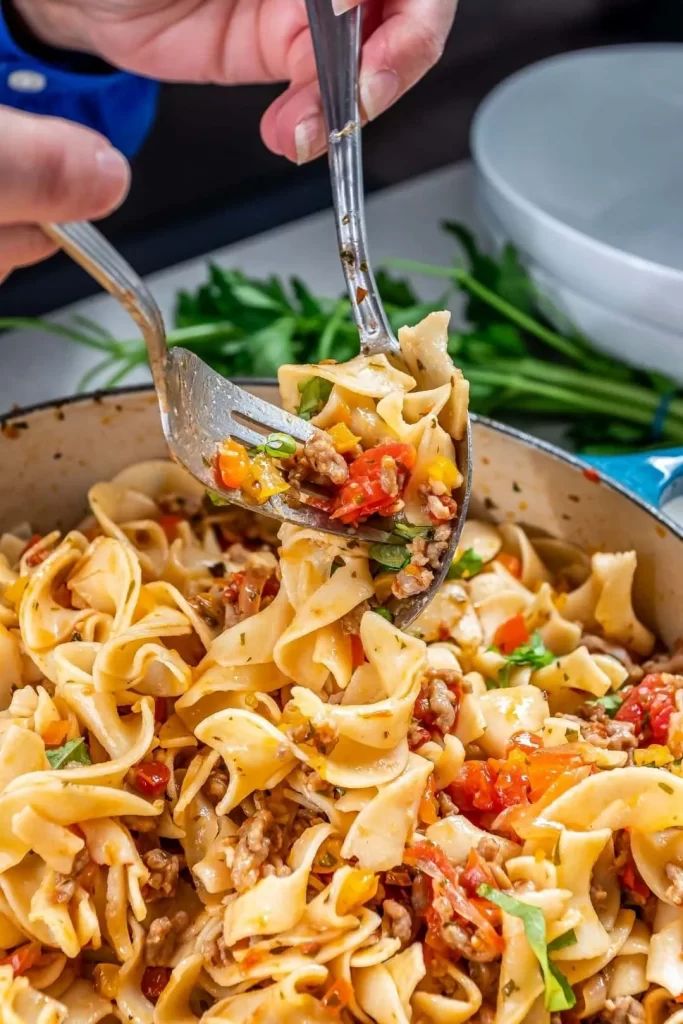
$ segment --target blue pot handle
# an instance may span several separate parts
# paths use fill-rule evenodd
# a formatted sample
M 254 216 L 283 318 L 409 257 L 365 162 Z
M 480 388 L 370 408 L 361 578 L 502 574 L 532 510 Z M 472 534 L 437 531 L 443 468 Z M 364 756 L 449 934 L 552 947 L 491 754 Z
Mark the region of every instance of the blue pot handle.
M 683 447 L 625 455 L 585 457 L 585 461 L 595 467 L 600 473 L 613 479 L 655 507 L 683 492 Z

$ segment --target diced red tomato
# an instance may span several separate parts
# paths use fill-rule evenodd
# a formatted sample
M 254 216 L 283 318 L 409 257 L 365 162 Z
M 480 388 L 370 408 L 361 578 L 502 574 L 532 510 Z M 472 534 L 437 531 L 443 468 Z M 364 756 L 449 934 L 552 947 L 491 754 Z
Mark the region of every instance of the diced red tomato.
M 234 604 L 238 602 L 241 590 L 244 584 L 246 576 L 246 572 L 242 571 L 233 573 L 226 579 L 223 592 L 223 598 L 227 603 Z
M 152 798 L 156 798 L 162 795 L 170 780 L 170 770 L 166 764 L 154 761 L 143 761 L 131 769 L 132 784 L 141 794 Z
M 26 565 L 33 568 L 45 560 L 50 552 L 48 548 L 42 548 L 30 554 L 26 560 Z M 24 547 L 21 553 L 22 556 L 42 540 L 42 535 L 38 533 L 33 534 Z
M 350 639 L 352 666 L 354 669 L 363 664 L 366 660 L 365 654 L 360 636 L 354 633 L 355 634 L 350 634 L 349 640 Z
M 246 447 L 230 438 L 221 444 L 216 460 L 216 472 L 218 483 L 229 489 L 239 489 L 249 475 L 251 466 L 249 456 Z
M 476 897 L 479 886 L 485 884 L 498 888 L 494 875 L 489 864 L 475 848 L 469 851 L 465 867 L 460 877 L 460 883 L 470 897 Z
M 171 974 L 171 968 L 160 966 L 149 966 L 144 969 L 141 981 L 141 990 L 144 996 L 151 1002 L 156 1003 L 169 982 Z
M 154 706 L 154 717 L 156 722 L 162 724 L 168 720 L 168 702 L 167 698 L 160 697 L 155 699 Z
M 349 480 L 340 490 L 335 500 L 331 518 L 337 518 L 348 524 L 357 522 L 373 514 L 384 515 L 392 514 L 398 496 L 387 492 L 382 485 L 381 472 L 383 458 L 388 457 L 396 461 L 400 497 L 408 475 L 416 462 L 416 449 L 411 445 L 393 442 L 376 445 L 364 452 L 349 465 Z
M 472 925 L 477 931 L 480 942 L 496 953 L 502 952 L 503 944 L 501 936 L 497 933 L 486 915 L 480 908 L 481 901 L 468 898 L 461 885 L 461 870 L 454 866 L 440 847 L 426 841 L 417 843 L 406 849 L 404 857 L 405 863 L 412 865 L 429 877 L 431 884 L 432 901 L 425 914 L 428 932 L 426 941 L 436 950 L 447 953 L 441 935 L 441 927 L 444 922 L 437 907 L 436 895 L 445 897 L 451 907 L 453 914 Z
M 615 716 L 617 720 L 632 723 L 640 743 L 646 745 L 651 742 L 666 745 L 670 720 L 675 708 L 675 694 L 676 690 L 674 677 L 667 673 L 654 673 L 648 675 L 628 693 Z
M 494 643 L 500 650 L 503 654 L 509 655 L 519 647 L 528 642 L 530 638 L 530 634 L 524 618 L 522 614 L 518 614 L 504 622 L 499 626 L 494 635 Z
M 16 948 L 10 953 L 0 960 L 0 965 L 10 965 L 15 976 L 22 975 L 35 966 L 39 962 L 41 955 L 41 947 L 38 943 L 32 942 Z
M 517 749 L 528 753 L 537 750 L 543 746 L 543 742 L 540 736 L 526 731 L 521 731 L 512 735 L 508 749 L 508 753 L 513 749 Z
M 463 763 L 454 782 L 448 788 L 449 794 L 463 813 L 479 821 L 482 815 L 495 816 L 507 808 L 527 805 L 540 799 L 553 783 L 564 774 L 584 765 L 581 755 L 571 749 L 534 747 L 527 735 L 522 741 L 527 747 L 513 746 L 507 759 L 469 760 Z
M 522 567 L 520 559 L 513 555 L 505 552 L 501 552 L 496 556 L 496 561 L 500 563 L 511 575 L 518 579 L 521 577 Z
M 164 532 L 169 543 L 176 539 L 177 535 L 177 528 L 180 522 L 184 521 L 184 517 L 176 514 L 164 514 L 159 517 L 158 522 Z
M 329 1013 L 335 1016 L 339 1016 L 342 1010 L 348 1006 L 353 996 L 353 990 L 350 984 L 344 978 L 339 978 L 328 988 L 323 997 L 322 1004 Z

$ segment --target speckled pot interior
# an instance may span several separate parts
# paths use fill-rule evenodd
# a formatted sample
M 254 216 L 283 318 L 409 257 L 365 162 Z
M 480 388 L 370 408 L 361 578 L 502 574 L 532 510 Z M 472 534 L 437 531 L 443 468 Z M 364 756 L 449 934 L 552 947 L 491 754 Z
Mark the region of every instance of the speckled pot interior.
M 683 536 L 674 524 L 615 485 L 587 474 L 582 464 L 549 445 L 490 421 L 476 420 L 473 425 L 474 465 L 472 513 L 499 520 L 515 520 L 582 545 L 589 550 L 634 550 L 638 551 L 637 604 L 639 612 L 671 644 L 683 635 L 679 614 L 683 603 Z M 132 389 L 99 397 L 87 396 L 59 404 L 51 404 L 5 417 L 0 436 L 0 454 L 4 485 L 0 500 L 0 528 L 7 529 L 27 520 L 38 530 L 74 525 L 83 513 L 88 488 L 96 481 L 109 478 L 129 463 L 165 455 L 165 447 L 154 393 L 149 389 Z M 273 385 L 251 385 L 258 394 L 272 400 L 277 396 Z

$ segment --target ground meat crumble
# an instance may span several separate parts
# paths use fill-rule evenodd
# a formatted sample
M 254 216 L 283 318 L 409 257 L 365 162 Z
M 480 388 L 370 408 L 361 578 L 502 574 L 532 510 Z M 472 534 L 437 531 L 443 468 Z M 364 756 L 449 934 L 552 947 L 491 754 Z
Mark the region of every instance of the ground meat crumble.
M 331 485 L 339 487 L 346 483 L 349 475 L 348 464 L 342 455 L 337 452 L 331 440 L 327 434 L 317 430 L 313 437 L 309 439 L 293 461 L 295 465 L 289 474 L 289 481 L 293 482 L 305 480 L 322 485 Z
M 383 901 L 382 907 L 384 915 L 384 920 L 388 927 L 388 932 L 393 938 L 397 938 L 401 943 L 402 948 L 408 945 L 412 939 L 414 928 L 412 917 L 408 909 L 396 900 L 392 899 L 387 899 Z
M 181 855 L 169 853 L 160 848 L 155 848 L 145 853 L 142 858 L 143 862 L 150 872 L 150 877 L 143 889 L 143 897 L 147 903 L 160 899 L 174 896 L 176 889 L 180 872 L 184 865 L 184 859 Z
M 172 917 L 164 916 L 156 919 L 151 922 L 145 941 L 145 959 L 147 964 L 151 966 L 170 966 L 177 947 L 182 939 L 182 934 L 187 928 L 190 922 L 189 915 L 184 911 L 177 911 Z

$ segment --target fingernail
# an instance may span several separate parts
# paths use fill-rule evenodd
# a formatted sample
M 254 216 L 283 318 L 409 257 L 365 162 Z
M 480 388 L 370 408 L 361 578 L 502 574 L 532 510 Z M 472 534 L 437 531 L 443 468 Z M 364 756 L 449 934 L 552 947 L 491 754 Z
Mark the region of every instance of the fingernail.
M 130 166 L 126 158 L 116 149 L 110 146 L 104 146 L 96 152 L 95 157 L 97 169 L 100 176 L 109 180 L 112 185 L 117 184 L 121 190 L 127 189 L 130 179 Z
M 326 136 L 322 118 L 316 115 L 305 119 L 295 126 L 295 143 L 297 163 L 302 164 L 307 162 L 322 153 L 326 147 Z
M 359 0 L 332 0 L 332 8 L 335 15 L 341 15 L 357 6 L 358 6 Z
M 360 99 L 362 108 L 368 120 L 373 120 L 388 108 L 400 93 L 400 82 L 396 73 L 390 70 L 381 70 L 365 76 L 361 76 L 360 85 Z

